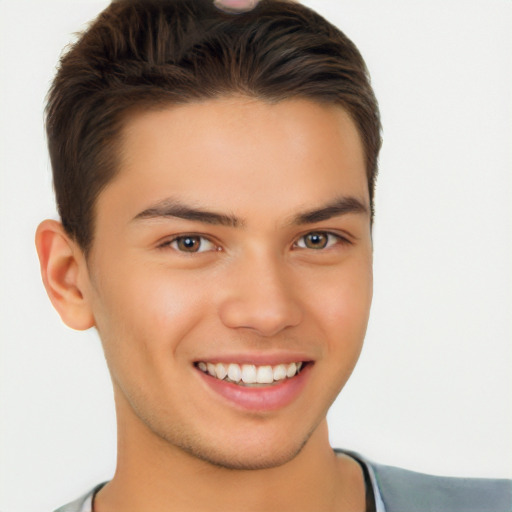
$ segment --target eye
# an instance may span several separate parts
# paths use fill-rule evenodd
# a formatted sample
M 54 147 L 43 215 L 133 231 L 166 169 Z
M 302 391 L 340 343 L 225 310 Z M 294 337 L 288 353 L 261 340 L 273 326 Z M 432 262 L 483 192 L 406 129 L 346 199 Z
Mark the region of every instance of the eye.
M 213 242 L 202 236 L 198 235 L 182 235 L 162 244 L 162 247 L 170 247 L 176 251 L 190 253 L 197 253 L 218 250 L 217 246 Z
M 295 246 L 300 248 L 317 250 L 324 249 L 328 248 L 340 242 L 344 243 L 348 243 L 348 241 L 339 236 L 332 233 L 317 231 L 315 232 L 311 232 L 299 238 L 295 245 Z

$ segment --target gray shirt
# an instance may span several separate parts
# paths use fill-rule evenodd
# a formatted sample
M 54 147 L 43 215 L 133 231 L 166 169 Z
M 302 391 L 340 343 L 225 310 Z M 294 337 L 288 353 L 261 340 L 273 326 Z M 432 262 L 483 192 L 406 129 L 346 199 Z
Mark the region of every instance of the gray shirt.
M 512 512 L 512 480 L 501 479 L 459 478 L 432 476 L 394 467 L 376 464 L 353 452 L 336 450 L 337 453 L 343 453 L 352 457 L 362 466 L 365 477 L 367 492 L 367 512 Z M 54 512 L 91 512 L 94 495 L 105 485 L 104 483 L 97 486 L 79 499 L 60 508 Z

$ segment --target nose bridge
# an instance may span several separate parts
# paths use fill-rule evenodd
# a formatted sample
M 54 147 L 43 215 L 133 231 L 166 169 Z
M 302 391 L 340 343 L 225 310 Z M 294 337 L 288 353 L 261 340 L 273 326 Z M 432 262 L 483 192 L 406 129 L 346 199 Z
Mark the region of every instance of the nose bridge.
M 226 280 L 219 312 L 221 319 L 226 326 L 233 328 L 244 328 L 253 330 L 263 336 L 272 336 L 286 328 L 297 325 L 301 319 L 301 311 L 299 301 L 295 294 L 292 280 L 284 258 L 270 250 L 254 250 L 233 262 Z

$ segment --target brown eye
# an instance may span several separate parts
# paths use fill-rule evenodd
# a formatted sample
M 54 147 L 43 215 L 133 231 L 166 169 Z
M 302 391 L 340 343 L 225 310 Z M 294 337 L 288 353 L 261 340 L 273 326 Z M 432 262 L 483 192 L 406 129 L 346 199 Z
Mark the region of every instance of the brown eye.
M 187 252 L 197 252 L 200 246 L 200 241 L 199 237 L 192 237 L 186 236 L 188 237 L 181 237 L 176 240 L 177 246 L 179 250 Z
M 301 237 L 296 243 L 296 246 L 300 248 L 307 249 L 319 250 L 328 248 L 333 245 L 344 240 L 339 236 L 331 233 L 325 232 L 311 232 Z
M 304 242 L 306 247 L 312 249 L 321 249 L 325 248 L 328 242 L 328 238 L 327 234 L 319 232 L 308 233 L 304 238 Z
M 215 246 L 212 242 L 205 238 L 201 236 L 197 235 L 183 235 L 175 238 L 169 245 L 174 249 L 181 252 L 196 253 L 214 250 Z

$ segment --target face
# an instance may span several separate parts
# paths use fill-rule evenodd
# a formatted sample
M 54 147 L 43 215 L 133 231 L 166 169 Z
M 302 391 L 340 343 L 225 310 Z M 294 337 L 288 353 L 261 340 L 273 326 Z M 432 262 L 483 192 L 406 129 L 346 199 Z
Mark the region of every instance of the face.
M 120 172 L 97 199 L 95 238 L 89 260 L 86 292 L 113 379 L 120 426 L 133 438 L 138 432 L 218 465 L 236 468 L 272 467 L 292 459 L 324 420 L 326 412 L 352 372 L 362 346 L 372 295 L 372 254 L 368 194 L 362 146 L 355 125 L 341 108 L 298 99 L 272 104 L 247 98 L 233 97 L 142 113 L 130 119 L 124 131 Z

